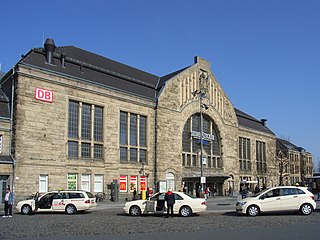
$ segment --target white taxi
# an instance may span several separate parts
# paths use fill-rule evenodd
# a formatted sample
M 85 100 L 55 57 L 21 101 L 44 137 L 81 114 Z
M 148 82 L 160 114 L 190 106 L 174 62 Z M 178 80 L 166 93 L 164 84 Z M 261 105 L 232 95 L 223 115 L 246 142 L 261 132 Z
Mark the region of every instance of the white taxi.
M 165 192 L 163 193 L 156 193 L 152 196 L 144 200 L 138 200 L 127 202 L 123 208 L 124 212 L 133 216 L 138 216 L 142 214 L 164 214 L 166 211 Z M 198 213 L 206 211 L 207 206 L 206 204 L 206 200 L 202 198 L 196 198 L 193 196 L 180 192 L 173 192 L 175 199 L 174 209 L 173 207 L 174 214 L 179 214 L 184 217 L 190 216 L 194 213 Z
M 77 212 L 81 212 L 97 207 L 96 199 L 92 193 L 84 191 L 70 190 L 64 190 L 60 191 L 54 191 L 48 192 L 40 196 L 37 192 L 33 199 L 26 200 L 18 202 L 16 209 L 23 214 L 30 214 L 34 212 L 47 212 L 58 211 L 65 212 L 68 214 L 73 214 Z
M 265 190 L 251 197 L 245 198 L 237 202 L 236 207 L 237 211 L 250 216 L 255 216 L 261 213 L 266 212 L 283 212 L 287 211 L 292 212 L 299 212 L 305 215 L 309 215 L 316 207 L 316 203 L 314 199 L 314 195 L 305 187 L 285 186 L 279 186 L 281 187 L 276 187 Z

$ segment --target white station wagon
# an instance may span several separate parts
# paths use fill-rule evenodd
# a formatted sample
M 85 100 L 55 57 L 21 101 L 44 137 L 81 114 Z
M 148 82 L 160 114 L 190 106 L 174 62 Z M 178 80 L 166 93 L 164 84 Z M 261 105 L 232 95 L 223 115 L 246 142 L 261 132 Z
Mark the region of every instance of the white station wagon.
M 65 212 L 68 214 L 73 214 L 77 212 L 81 212 L 97 207 L 96 199 L 92 193 L 84 191 L 68 190 L 61 191 L 56 191 L 48 192 L 40 196 L 37 192 L 33 199 L 21 201 L 17 203 L 16 209 L 23 214 L 30 214 L 34 212 L 47 212 L 58 211 Z
M 237 202 L 236 207 L 237 211 L 250 216 L 255 216 L 261 213 L 266 212 L 299 212 L 305 215 L 309 215 L 316 207 L 316 203 L 314 199 L 314 195 L 308 191 L 306 187 L 284 186 L 279 186 L 281 187 L 276 187 L 265 190 L 251 197 L 246 198 L 241 200 Z
M 142 214 L 164 214 L 166 211 L 165 193 L 156 193 L 150 197 L 146 200 L 139 200 L 131 201 L 126 203 L 123 209 L 126 214 L 130 214 L 132 216 L 138 216 Z M 184 217 L 190 216 L 194 213 L 198 213 L 206 211 L 207 206 L 206 205 L 206 200 L 202 198 L 196 198 L 193 196 L 180 192 L 173 192 L 175 198 L 175 202 L 173 210 L 175 214 L 179 214 Z

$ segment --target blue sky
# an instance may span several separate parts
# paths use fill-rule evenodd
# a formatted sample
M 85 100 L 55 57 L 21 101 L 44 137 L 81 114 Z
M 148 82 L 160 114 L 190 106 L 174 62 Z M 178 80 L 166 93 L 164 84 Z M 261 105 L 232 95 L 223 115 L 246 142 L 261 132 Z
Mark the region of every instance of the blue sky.
M 320 147 L 319 143 L 320 127 L 319 95 L 320 85 L 320 0 L 270 0 L 266 1 L 250 0 L 175 0 L 108 1 L 98 0 L 84 1 L 76 0 L 34 1 L 16 0 L 14 1 L 0 1 L 1 15 L 0 60 L 2 71 L 8 71 L 19 59 L 21 54 L 25 54 L 32 48 L 41 47 L 43 43 L 43 36 L 53 38 L 57 46 L 73 45 L 157 75 L 161 76 L 193 64 L 193 56 L 200 56 L 211 62 L 212 70 L 234 106 L 258 119 L 266 118 L 268 127 L 276 133 L 278 137 L 284 138 L 312 153 L 317 164 L 320 157 Z

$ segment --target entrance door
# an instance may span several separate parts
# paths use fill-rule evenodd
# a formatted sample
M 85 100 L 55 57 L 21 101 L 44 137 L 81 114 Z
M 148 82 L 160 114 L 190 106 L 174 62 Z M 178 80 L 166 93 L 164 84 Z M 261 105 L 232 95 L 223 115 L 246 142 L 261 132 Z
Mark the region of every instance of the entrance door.
M 5 195 L 6 193 L 6 189 L 8 185 L 8 181 L 9 177 L 8 175 L 0 175 L 0 204 L 3 204 L 4 202 Z
M 166 174 L 167 190 L 171 188 L 174 192 L 175 188 L 175 177 L 173 173 L 170 172 Z

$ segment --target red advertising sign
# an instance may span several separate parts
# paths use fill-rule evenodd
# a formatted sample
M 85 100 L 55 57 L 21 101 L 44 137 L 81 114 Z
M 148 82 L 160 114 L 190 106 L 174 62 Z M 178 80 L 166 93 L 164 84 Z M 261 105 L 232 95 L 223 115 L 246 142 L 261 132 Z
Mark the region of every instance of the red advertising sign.
M 147 190 L 147 185 L 146 176 L 140 176 L 140 190 L 142 191 Z
M 123 176 L 125 175 L 121 176 L 120 175 L 119 183 L 120 187 L 119 185 L 119 191 L 122 192 L 127 192 L 127 176 Z
M 35 90 L 34 98 L 37 100 L 39 100 L 52 103 L 53 101 L 53 91 L 51 90 L 49 90 L 41 88 L 36 87 Z
M 137 176 L 130 176 L 130 190 L 132 193 L 135 188 L 136 188 L 137 191 Z

